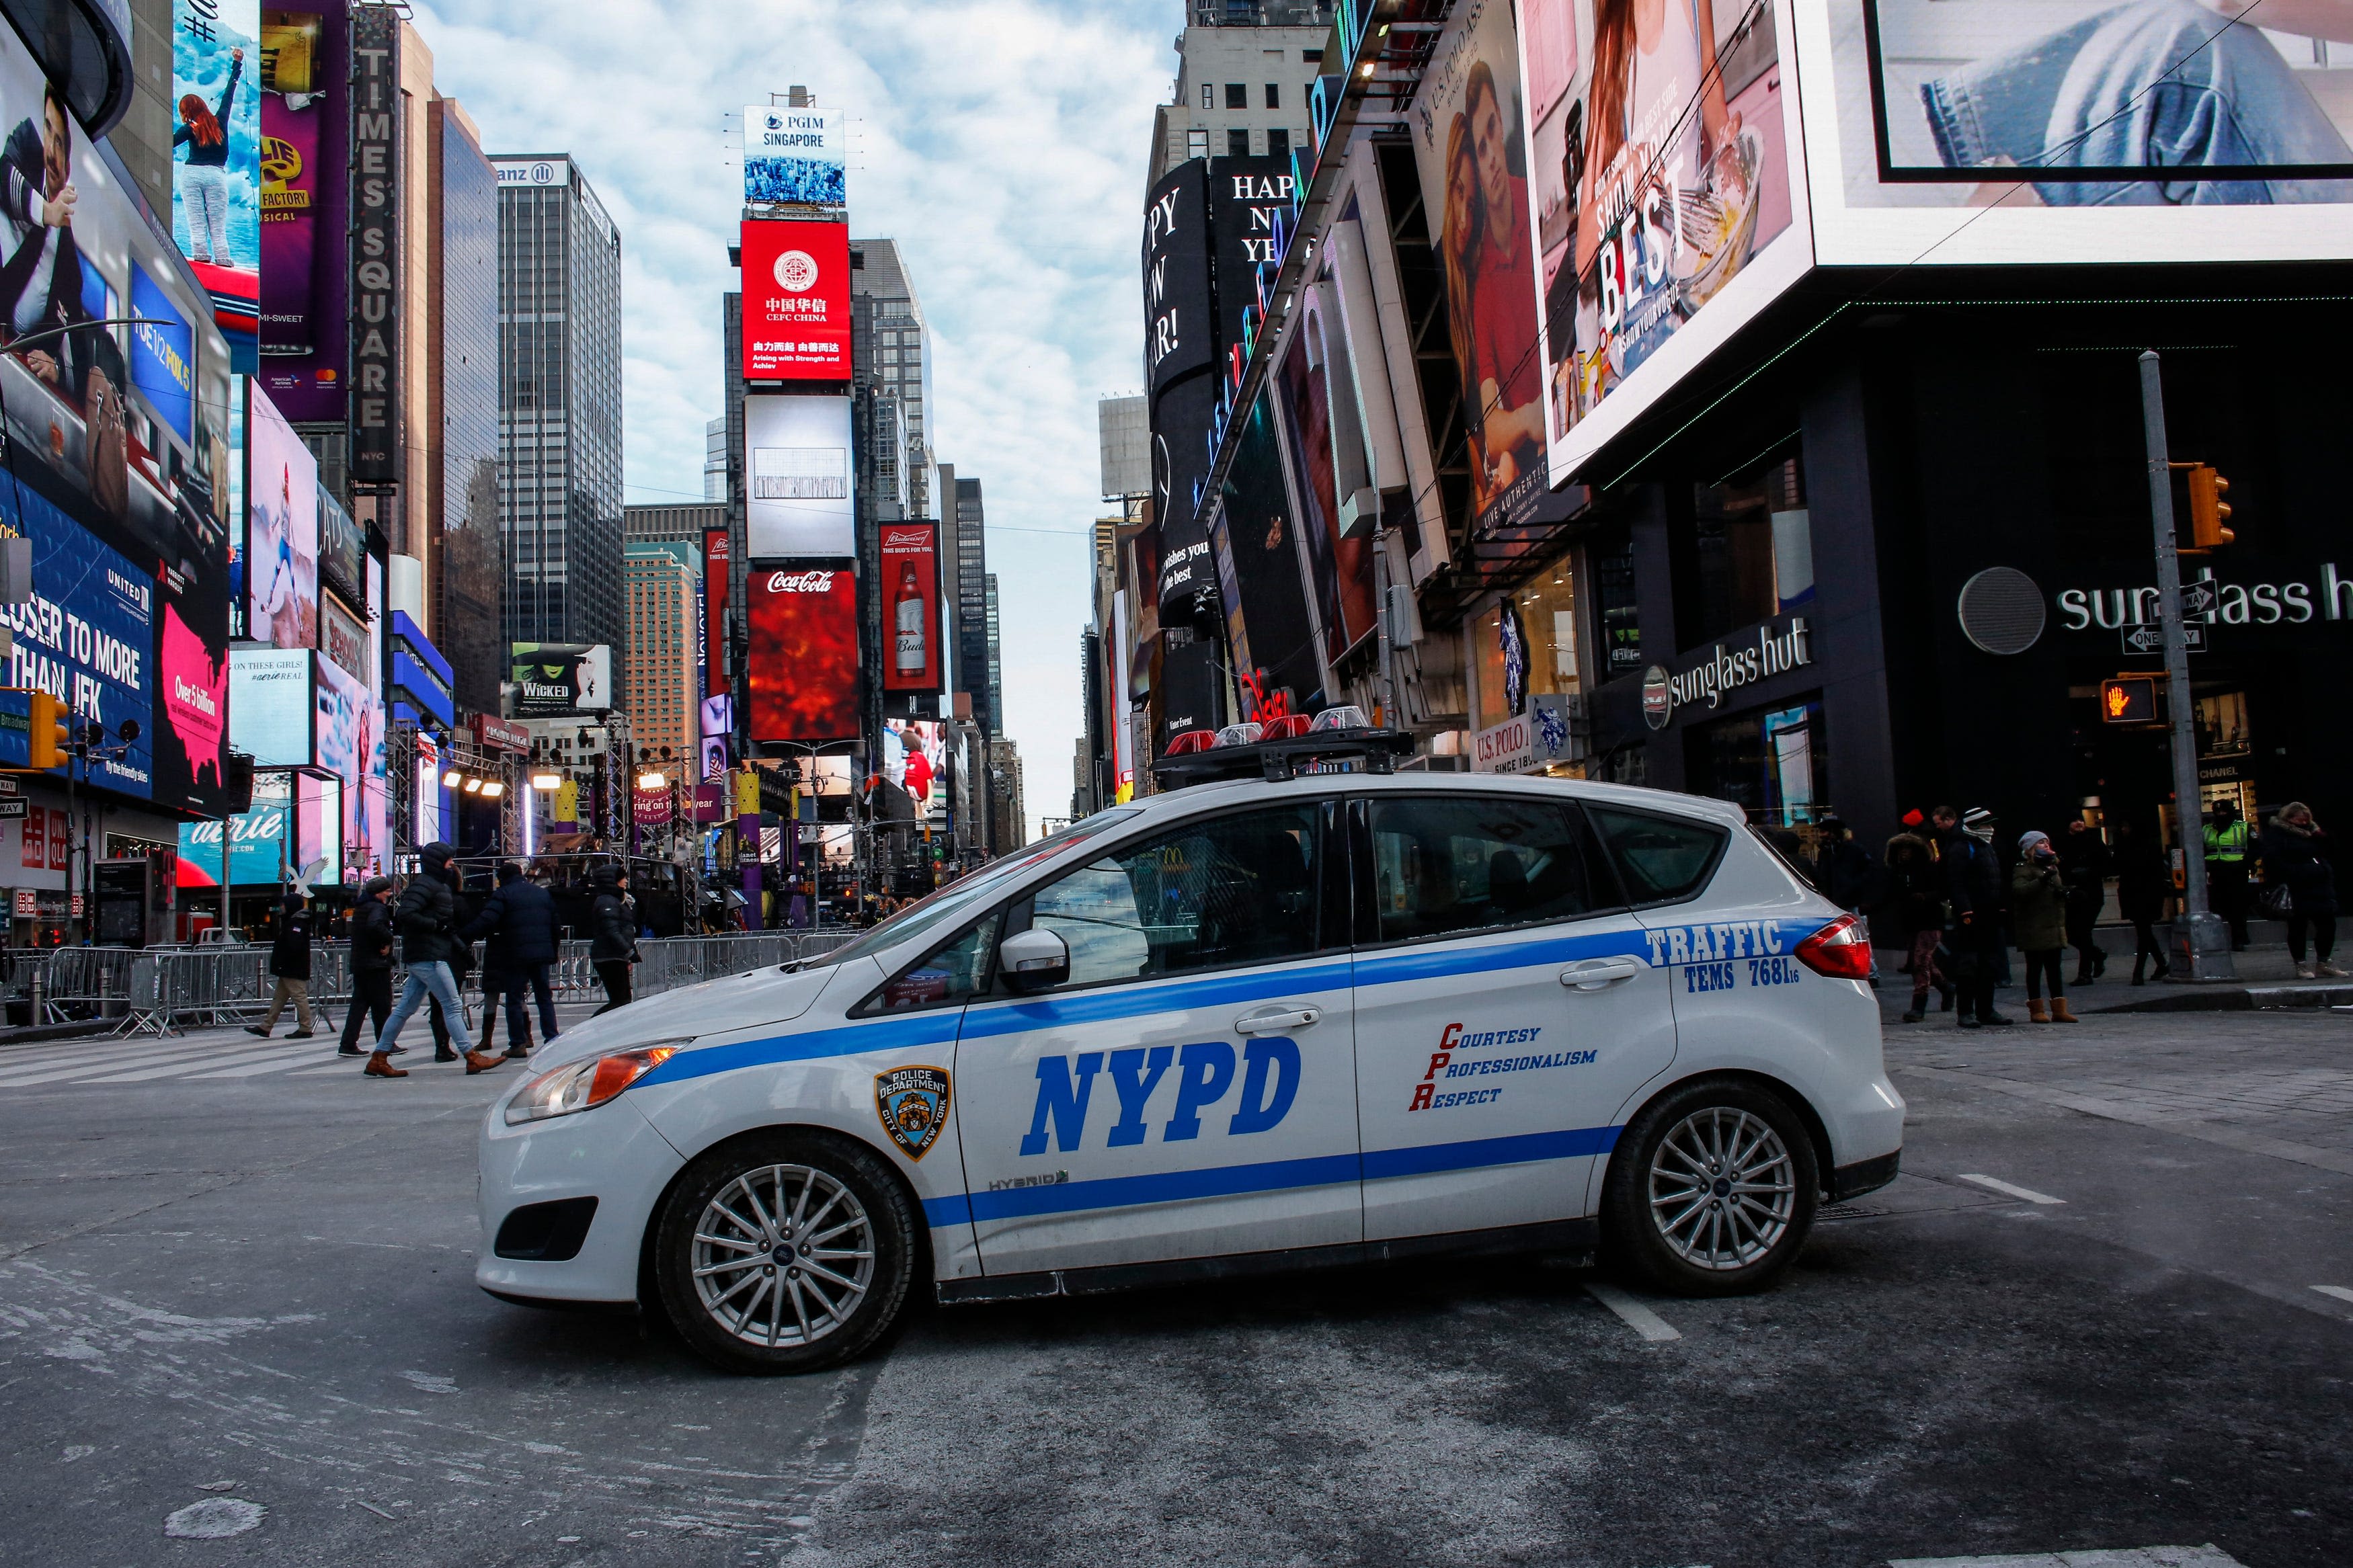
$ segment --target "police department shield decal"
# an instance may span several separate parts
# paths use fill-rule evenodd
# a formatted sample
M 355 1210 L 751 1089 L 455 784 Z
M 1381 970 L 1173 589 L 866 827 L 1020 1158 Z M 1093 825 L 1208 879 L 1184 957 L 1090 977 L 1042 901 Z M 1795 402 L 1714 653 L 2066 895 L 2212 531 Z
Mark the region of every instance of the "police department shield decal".
M 948 1071 L 933 1066 L 909 1066 L 876 1074 L 875 1089 L 878 1115 L 885 1133 L 912 1161 L 920 1161 L 935 1142 L 949 1112 L 952 1084 Z

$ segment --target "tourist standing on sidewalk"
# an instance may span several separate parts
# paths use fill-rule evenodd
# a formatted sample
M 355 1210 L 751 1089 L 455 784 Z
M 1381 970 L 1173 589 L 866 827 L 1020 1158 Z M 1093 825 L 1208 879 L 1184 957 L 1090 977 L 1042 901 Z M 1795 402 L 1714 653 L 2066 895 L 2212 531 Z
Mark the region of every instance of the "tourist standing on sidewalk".
M 312 917 L 301 895 L 290 893 L 286 897 L 268 969 L 275 981 L 272 1002 L 261 1024 L 248 1026 L 248 1033 L 268 1039 L 290 997 L 294 1004 L 299 1027 L 288 1037 L 298 1040 L 313 1037 L 313 1014 L 307 991 L 312 972 Z
M 638 960 L 636 920 L 625 895 L 627 882 L 618 867 L 599 865 L 591 875 L 596 892 L 592 919 L 591 961 L 607 997 L 598 1015 L 628 1004 L 632 999 L 630 966 Z
M 420 851 L 421 868 L 404 889 L 395 910 L 395 925 L 402 940 L 407 980 L 364 1070 L 371 1077 L 407 1077 L 405 1071 L 390 1067 L 389 1054 L 406 1021 L 429 997 L 441 1003 L 449 1030 L 462 1049 L 469 1076 L 498 1067 L 501 1058 L 476 1049 L 470 1036 L 449 960 L 457 948 L 454 894 L 449 881 L 445 879 L 454 847 L 437 840 Z
M 2095 927 L 2105 902 L 2105 881 L 2111 871 L 2111 857 L 2098 829 L 2080 816 L 2073 821 L 2057 848 L 2062 879 L 2066 890 L 2066 940 L 2077 952 L 2075 984 L 2089 984 L 2105 973 L 2105 955 L 2095 941 Z
M 2264 826 L 2260 849 L 2266 883 L 2285 888 L 2290 903 L 2286 915 L 2288 945 L 2298 978 L 2339 978 L 2348 973 L 2332 963 L 2337 909 L 2333 869 L 2333 843 L 2303 802 L 2290 802 Z M 2306 963 L 2306 935 L 2310 935 L 2313 962 Z
M 1959 1027 L 2006 1026 L 2015 1022 L 1995 1010 L 1995 992 L 2007 958 L 2002 926 L 2006 892 L 2005 878 L 1992 844 L 1998 825 L 1992 813 L 1982 807 L 1971 807 L 1959 817 L 1957 829 L 1945 841 L 1942 853 L 1962 987 L 1957 1019 Z
M 2248 945 L 2248 860 L 2253 842 L 2250 826 L 2241 816 L 2236 802 L 2223 799 L 2214 809 L 2212 822 L 2203 828 L 2202 837 L 2209 878 L 2211 909 L 2228 921 L 2232 952 L 2244 951 Z
M 1909 830 L 1894 835 L 1885 847 L 1885 866 L 1892 887 L 1891 908 L 1900 931 L 1909 938 L 1913 996 L 1903 1021 L 1915 1023 L 1925 1018 L 1926 996 L 1932 986 L 1942 994 L 1942 1010 L 1951 1011 L 1956 998 L 1953 984 L 1940 971 L 1936 961 L 1945 932 L 1945 880 L 1927 839 Z
M 1869 929 L 1867 910 L 1883 900 L 1885 891 L 1883 871 L 1842 819 L 1831 814 L 1818 823 L 1820 847 L 1817 884 L 1831 900 L 1863 922 L 1867 940 Z M 1870 978 L 1874 984 L 1879 977 L 1875 954 L 1866 941 L 1866 951 L 1872 953 Z
M 558 1035 L 548 971 L 557 954 L 553 899 L 545 889 L 528 879 L 521 863 L 507 861 L 499 868 L 499 887 L 461 935 L 465 941 L 485 940 L 482 1031 L 485 1045 L 492 1036 L 500 999 L 504 998 L 508 1028 L 508 1058 L 522 1060 L 532 1047 L 524 996 L 527 988 L 536 1004 L 544 1041 L 553 1041 Z
M 2144 984 L 2144 967 L 2149 959 L 2155 959 L 2155 978 L 2161 982 L 2169 976 L 2169 964 L 2153 931 L 2154 923 L 2163 917 L 2166 900 L 2172 893 L 2170 868 L 2161 847 L 2127 818 L 2118 823 L 2119 841 L 2115 858 L 2120 913 L 2134 925 L 2136 947 L 2132 985 Z
M 350 956 L 353 989 L 339 1047 L 339 1055 L 364 1056 L 358 1043 L 363 1018 L 372 1016 L 375 1032 L 370 1038 L 381 1036 L 392 1007 L 390 984 L 395 941 L 392 912 L 385 898 L 393 886 L 391 878 L 376 877 L 364 884 L 349 923 Z
M 2058 858 L 2048 836 L 2038 830 L 2029 830 L 2019 839 L 2019 858 L 2010 880 L 2011 915 L 2017 942 L 2024 956 L 2030 1021 L 2036 1023 L 2075 1023 L 2063 994 L 2062 973 L 2069 895 L 2061 872 Z M 2042 995 L 2042 984 L 2047 980 L 2051 993 L 2048 1011 Z

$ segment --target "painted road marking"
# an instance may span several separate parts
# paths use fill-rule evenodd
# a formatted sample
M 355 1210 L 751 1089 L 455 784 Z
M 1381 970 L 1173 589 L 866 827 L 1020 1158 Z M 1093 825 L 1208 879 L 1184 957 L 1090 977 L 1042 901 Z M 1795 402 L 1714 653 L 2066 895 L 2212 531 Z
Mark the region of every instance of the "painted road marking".
M 1662 1320 L 1648 1307 L 1622 1289 L 1609 1284 L 1589 1281 L 1584 1286 L 1587 1291 L 1648 1342 L 1662 1342 L 1681 1339 L 1680 1332 Z
M 1963 1173 L 1958 1178 L 2030 1203 L 2044 1205 L 2064 1205 L 2065 1200 L 2019 1186 L 1985 1174 Z M 2021 1563 L 2031 1563 L 2035 1559 L 2017 1559 Z M 1955 1559 L 1956 1563 L 1971 1560 Z M 1997 1560 L 1986 1559 L 1989 1563 Z
M 1888 1568 L 2245 1568 L 2238 1561 L 2210 1543 L 2198 1547 L 2159 1546 L 2134 1549 L 2080 1551 L 2016 1555 L 1988 1555 L 1893 1560 Z
M 2353 1304 L 2353 1288 L 2331 1285 L 2315 1285 L 2311 1289 L 2321 1293 Z

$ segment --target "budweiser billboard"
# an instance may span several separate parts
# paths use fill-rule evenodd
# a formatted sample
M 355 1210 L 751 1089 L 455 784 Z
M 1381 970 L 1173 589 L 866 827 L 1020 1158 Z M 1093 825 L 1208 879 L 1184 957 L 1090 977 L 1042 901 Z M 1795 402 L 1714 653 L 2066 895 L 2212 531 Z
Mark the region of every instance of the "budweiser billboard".
M 753 740 L 812 742 L 850 739 L 858 735 L 861 689 L 859 653 L 856 578 L 844 563 L 826 563 L 757 569 L 747 574 L 750 645 L 748 658 L 749 733 Z
M 938 692 L 944 685 L 939 596 L 938 528 L 934 521 L 888 522 L 880 527 L 881 593 L 883 637 L 883 689 L 889 693 L 920 694 Z
M 744 378 L 753 381 L 847 381 L 851 377 L 849 245 L 844 222 L 746 220 L 741 228 L 743 365 Z

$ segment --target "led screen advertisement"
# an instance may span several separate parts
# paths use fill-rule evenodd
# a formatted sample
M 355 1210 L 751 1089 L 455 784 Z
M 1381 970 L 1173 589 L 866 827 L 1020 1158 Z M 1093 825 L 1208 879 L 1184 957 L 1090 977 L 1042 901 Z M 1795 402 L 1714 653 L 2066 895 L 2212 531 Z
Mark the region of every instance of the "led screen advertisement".
M 2353 248 L 2353 33 L 2333 5 L 2258 10 L 2137 0 L 2115 6 L 2004 5 L 1983 0 L 1805 0 L 1797 6 L 1818 258 L 1826 265 L 1893 260 L 1936 265 L 2341 258 Z
M 345 237 L 348 69 L 346 24 L 342 5 L 264 8 L 261 14 L 259 245 L 262 263 L 260 342 L 262 384 L 289 419 L 341 423 L 344 419 L 347 303 Z
M 513 688 L 513 716 L 520 718 L 558 717 L 607 711 L 611 708 L 611 650 L 608 645 L 518 643 L 512 645 L 511 678 Z
M 749 556 L 754 561 L 765 558 L 849 557 L 856 552 L 851 483 L 850 404 L 847 397 L 821 395 L 750 395 L 744 400 L 745 427 L 746 528 Z
M 1341 325 L 1324 288 L 1302 290 L 1298 330 L 1292 333 L 1271 385 L 1289 468 L 1301 542 L 1305 551 L 1327 661 L 1335 662 L 1374 628 L 1373 559 L 1368 528 L 1343 539 L 1335 466 L 1333 415 L 1335 397 L 1354 398 L 1351 386 L 1335 384 L 1335 363 L 1330 351 Z
M 229 734 L 231 748 L 250 754 L 261 766 L 300 766 L 312 763 L 312 655 L 307 651 L 239 647 L 231 652 L 229 688 Z
M 943 795 L 946 764 L 946 725 L 935 721 L 893 720 L 886 721 L 883 736 L 882 775 L 892 784 L 903 790 L 922 813 L 927 814 Z
M 846 112 L 840 110 L 765 105 L 747 107 L 744 112 L 744 200 L 749 204 L 839 207 L 846 205 Z
M 92 758 L 89 777 L 103 786 L 142 798 L 153 796 L 155 581 L 120 555 L 46 509 L 31 529 L 34 597 L 28 602 L 0 606 L 0 618 L 11 634 L 8 686 L 45 689 L 100 727 L 108 737 L 100 755 Z M 28 731 L 0 723 L 0 766 L 28 766 Z M 28 703 L 25 694 L 7 693 L 8 713 L 22 718 Z M 136 725 L 136 738 L 125 742 L 121 737 L 125 723 Z
M 1272 711 L 1312 710 L 1323 689 L 1322 666 L 1303 591 L 1298 529 L 1288 500 L 1270 401 L 1263 392 L 1247 413 L 1222 492 L 1221 522 L 1225 546 L 1219 564 L 1221 579 L 1230 579 L 1230 608 L 1244 635 L 1229 638 L 1243 668 L 1236 674 L 1252 712 L 1264 702 L 1288 702 Z
M 174 0 L 172 6 L 174 134 L 174 169 L 171 221 L 174 238 L 210 295 L 216 321 L 229 344 L 235 373 L 255 373 L 259 299 L 260 70 L 260 12 L 255 0 Z
M 383 703 L 367 686 L 332 663 L 322 659 L 317 666 L 315 732 L 317 763 L 343 783 L 339 799 L 341 855 L 338 863 L 364 870 L 380 863 L 384 841 L 386 763 Z
M 850 272 L 848 226 L 841 222 L 747 220 L 741 225 L 743 374 L 750 381 L 787 380 L 847 381 L 850 376 Z
M 281 648 L 311 647 L 318 641 L 319 511 L 316 460 L 258 384 L 248 382 L 247 496 L 248 513 L 244 560 L 247 597 L 247 637 Z
M 749 666 L 749 732 L 753 740 L 813 742 L 853 738 L 860 732 L 860 689 L 856 577 L 846 562 L 829 560 L 760 568 L 748 574 Z
M 289 836 L 287 794 L 282 776 L 257 778 L 252 810 L 229 819 L 230 872 L 234 884 L 271 884 L 280 881 L 282 860 L 297 848 Z M 177 886 L 184 888 L 217 888 L 220 882 L 223 823 L 216 818 L 183 823 L 178 829 Z
M 940 632 L 938 529 L 934 522 L 884 522 L 879 529 L 882 613 L 886 644 L 882 689 L 890 693 L 918 694 L 938 692 L 944 685 L 944 663 Z

